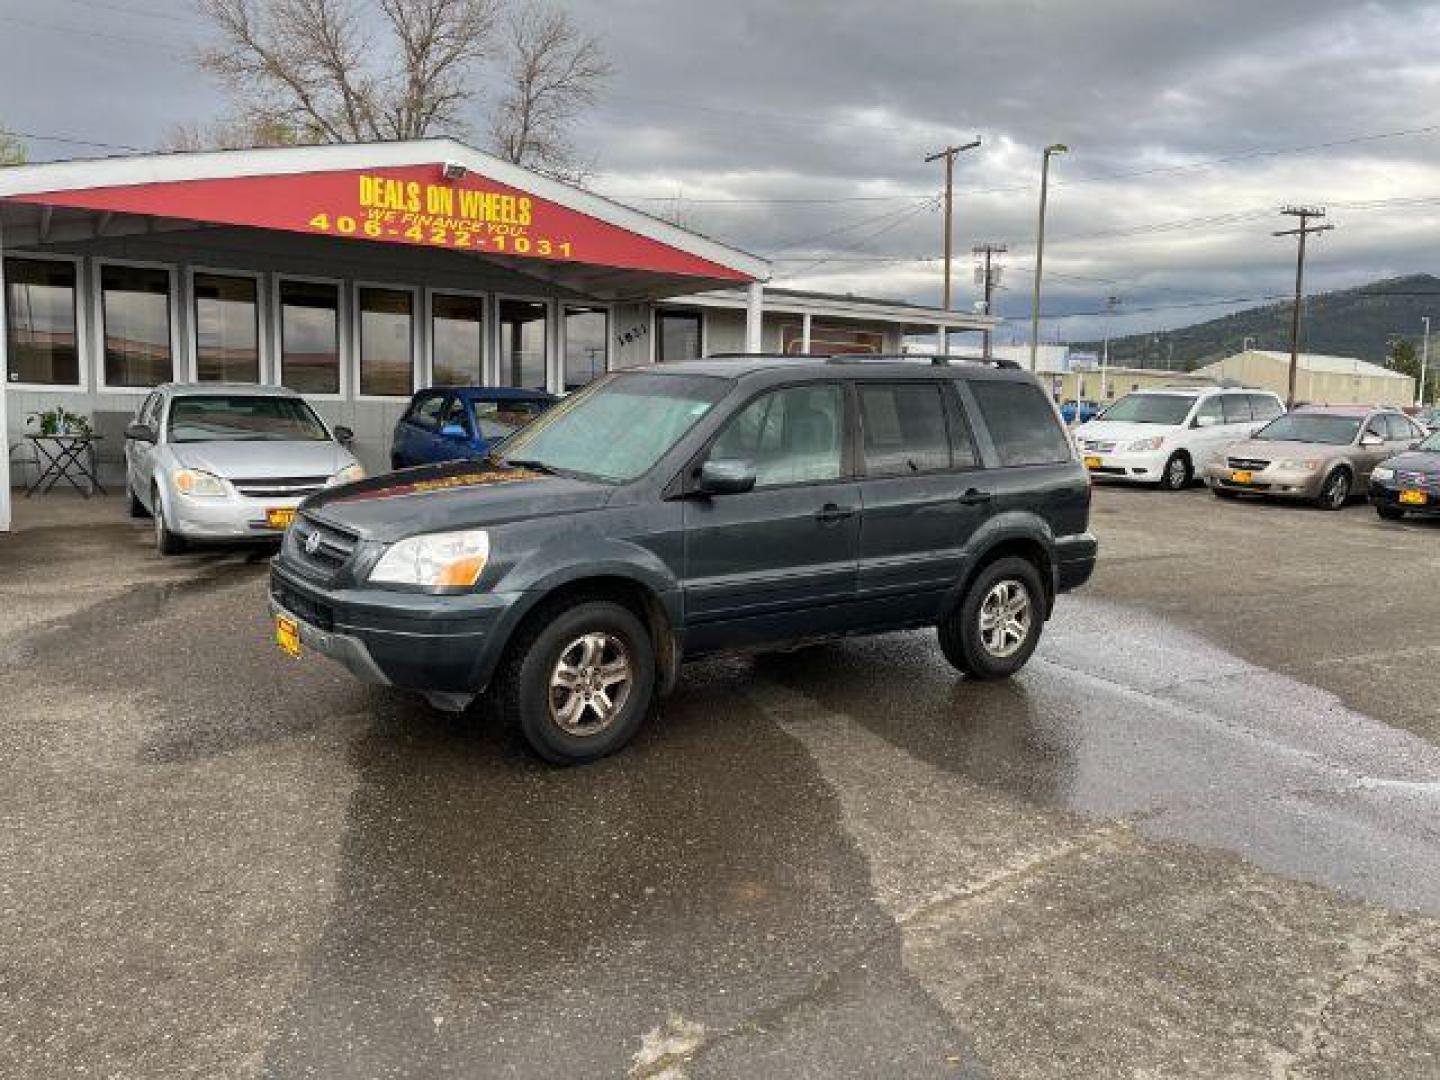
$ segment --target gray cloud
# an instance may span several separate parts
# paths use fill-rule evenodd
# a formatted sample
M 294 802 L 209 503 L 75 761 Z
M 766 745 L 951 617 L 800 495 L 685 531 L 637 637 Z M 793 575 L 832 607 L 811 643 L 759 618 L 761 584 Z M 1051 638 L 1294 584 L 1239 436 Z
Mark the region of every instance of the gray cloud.
M 1116 321 L 1120 330 L 1180 323 L 1224 310 L 1146 307 L 1285 292 L 1293 266 L 1289 242 L 1270 238 L 1279 204 L 1297 200 L 1330 202 L 1340 228 L 1318 246 L 1311 279 L 1317 287 L 1350 284 L 1381 275 L 1433 269 L 1432 237 L 1440 219 L 1440 181 L 1435 134 L 1350 143 L 1300 154 L 1250 157 L 1224 166 L 1098 180 L 1085 178 L 1181 167 L 1209 159 L 1440 124 L 1440 70 L 1420 44 L 1440 33 L 1440 4 L 1257 0 L 898 0 L 892 3 L 663 0 L 574 1 L 576 16 L 604 35 L 619 70 L 605 104 L 588 118 L 579 141 L 598 163 L 597 188 L 615 194 L 666 198 L 641 202 L 720 238 L 791 261 L 777 262 L 777 276 L 789 283 L 934 301 L 938 295 L 940 218 L 924 200 L 939 188 L 939 168 L 920 159 L 948 141 L 982 135 L 986 146 L 960 160 L 958 234 L 962 252 L 976 239 L 1008 240 L 1014 251 L 1002 311 L 1022 314 L 1027 304 L 1039 147 L 1068 141 L 1073 152 L 1056 163 L 1045 307 L 1055 312 L 1095 311 L 1116 292 L 1133 313 Z M 171 124 L 217 113 L 224 102 L 184 59 L 205 30 L 187 6 L 152 0 L 56 0 L 0 6 L 1 121 L 17 128 L 145 146 L 156 143 Z M 1063 333 L 1095 334 L 1099 321 L 1077 317 L 1052 324 Z M 890 202 L 722 202 L 737 199 L 866 199 L 907 195 Z M 44 156 L 73 156 L 77 148 L 36 143 Z M 971 271 L 966 258 L 957 276 L 968 303 Z M 1433 203 L 1362 205 L 1433 196 Z M 931 262 L 886 262 L 913 255 Z

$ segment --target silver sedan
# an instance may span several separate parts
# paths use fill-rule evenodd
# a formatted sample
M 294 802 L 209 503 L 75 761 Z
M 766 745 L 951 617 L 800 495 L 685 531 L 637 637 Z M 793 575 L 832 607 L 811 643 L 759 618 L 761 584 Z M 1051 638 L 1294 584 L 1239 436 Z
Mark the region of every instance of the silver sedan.
M 234 540 L 278 538 L 293 518 L 295 506 L 305 497 L 325 487 L 363 479 L 364 471 L 344 444 L 352 435 L 345 427 L 331 430 L 299 395 L 285 388 L 216 384 L 166 384 L 147 397 L 126 430 L 125 460 L 131 515 L 153 517 L 157 549 L 164 555 L 180 552 L 189 540 Z

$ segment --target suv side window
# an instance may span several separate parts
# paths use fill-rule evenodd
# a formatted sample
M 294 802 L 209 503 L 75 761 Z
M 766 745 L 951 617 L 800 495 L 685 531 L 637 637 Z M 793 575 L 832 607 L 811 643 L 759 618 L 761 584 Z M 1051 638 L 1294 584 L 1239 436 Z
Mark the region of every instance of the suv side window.
M 1227 394 L 1220 396 L 1225 424 L 1231 424 L 1250 423 L 1253 418 L 1249 395 L 1237 394 Z
M 1249 396 L 1254 417 L 1256 420 L 1269 421 L 1283 414 L 1285 410 L 1278 400 L 1268 395 L 1258 394 Z
M 1222 395 L 1217 395 L 1205 399 L 1199 406 L 1195 414 L 1195 422 L 1209 419 L 1211 424 L 1221 424 L 1226 422 Z
M 875 477 L 902 476 L 946 470 L 952 467 L 952 453 L 941 386 L 936 383 L 885 384 L 860 382 L 857 386 L 861 421 L 863 457 L 866 475 Z
M 445 394 L 431 394 L 422 398 L 414 404 L 406 418 L 407 421 L 417 426 L 430 430 L 438 429 L 441 410 L 445 400 Z
M 732 419 L 713 444 L 709 456 L 713 459 L 737 459 L 752 462 L 756 471 L 756 488 L 839 479 L 842 473 L 843 437 L 845 420 L 844 391 L 840 384 L 815 384 L 769 391 L 754 400 Z
M 1050 403 L 1037 387 L 1027 382 L 973 379 L 969 383 L 1003 466 L 1046 464 L 1069 461 L 1072 456 L 1070 443 Z

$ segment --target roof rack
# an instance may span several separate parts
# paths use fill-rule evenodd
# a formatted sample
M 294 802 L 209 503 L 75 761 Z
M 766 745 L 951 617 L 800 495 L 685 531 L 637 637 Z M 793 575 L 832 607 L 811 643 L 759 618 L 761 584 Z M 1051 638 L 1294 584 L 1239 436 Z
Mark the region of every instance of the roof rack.
M 881 354 L 857 353 L 853 354 L 834 354 L 816 355 L 830 363 L 902 362 L 915 363 L 925 363 L 935 366 L 949 366 L 956 363 L 989 366 L 1001 369 L 1020 369 L 1020 365 L 1014 361 L 995 357 L 989 358 L 974 356 L 917 353 Z

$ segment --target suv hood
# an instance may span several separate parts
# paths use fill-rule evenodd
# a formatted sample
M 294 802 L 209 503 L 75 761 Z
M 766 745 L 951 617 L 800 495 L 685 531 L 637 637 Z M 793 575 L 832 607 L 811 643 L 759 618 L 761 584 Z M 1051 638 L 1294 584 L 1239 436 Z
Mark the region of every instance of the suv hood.
M 1122 443 L 1160 436 L 1168 436 L 1181 429 L 1181 425 L 1172 425 L 1117 421 L 1094 420 L 1081 424 L 1074 429 L 1074 434 L 1077 439 L 1116 441 Z
M 249 479 L 289 477 L 329 477 L 353 463 L 354 459 L 347 450 L 331 440 L 275 441 L 218 440 L 213 442 L 171 443 L 169 447 L 174 457 L 182 466 L 202 470 L 229 479 Z
M 437 465 L 401 470 L 318 492 L 301 504 L 306 514 L 368 539 L 388 542 L 424 533 L 492 526 L 516 520 L 546 517 L 597 509 L 607 502 L 614 488 L 601 483 L 541 473 L 522 468 L 461 459 Z

